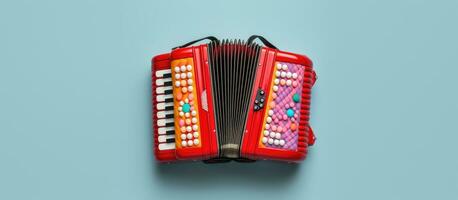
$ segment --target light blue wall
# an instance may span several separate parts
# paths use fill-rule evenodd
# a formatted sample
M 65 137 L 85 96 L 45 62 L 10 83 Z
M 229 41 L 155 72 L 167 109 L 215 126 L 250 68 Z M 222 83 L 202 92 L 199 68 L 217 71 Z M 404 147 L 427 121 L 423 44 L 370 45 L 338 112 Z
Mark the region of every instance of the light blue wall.
M 38 1 L 0 1 L 0 199 L 199 199 L 382 199 L 458 199 L 458 77 L 458 25 L 458 1 L 407 0 L 403 1 L 240 1 L 54 1 L 48 0 Z M 298 166 L 263 162 L 252 164 L 203 165 L 199 163 L 156 166 L 151 151 L 150 59 L 154 55 L 168 51 L 173 47 L 203 36 L 214 35 L 223 38 L 246 38 L 252 34 L 262 34 L 283 50 L 307 54 L 314 62 L 319 79 L 314 89 L 311 122 L 318 139 L 307 160 Z

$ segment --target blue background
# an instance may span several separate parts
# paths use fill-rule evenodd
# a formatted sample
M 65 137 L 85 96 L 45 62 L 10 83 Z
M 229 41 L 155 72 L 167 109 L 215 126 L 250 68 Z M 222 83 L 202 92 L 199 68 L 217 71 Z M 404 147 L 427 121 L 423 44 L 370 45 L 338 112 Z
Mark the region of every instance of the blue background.
M 244 199 L 458 199 L 458 91 L 458 26 L 458 3 L 454 1 L 374 1 L 250 1 L 89 1 L 42 1 L 0 1 L 0 199 Z M 204 165 L 200 163 L 157 166 L 152 153 L 150 86 L 150 59 L 154 55 L 168 51 L 173 47 L 203 36 L 214 35 L 220 38 L 246 38 L 252 34 L 262 34 L 283 50 L 307 54 L 314 62 L 319 79 L 313 92 L 312 125 L 318 138 L 306 161 L 299 165 L 264 162 L 249 164 Z

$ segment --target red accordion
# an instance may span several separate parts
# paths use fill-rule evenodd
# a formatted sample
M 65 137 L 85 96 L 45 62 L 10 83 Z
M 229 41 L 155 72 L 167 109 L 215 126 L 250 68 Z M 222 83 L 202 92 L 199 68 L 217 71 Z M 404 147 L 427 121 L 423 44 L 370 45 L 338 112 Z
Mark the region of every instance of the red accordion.
M 314 145 L 315 137 L 309 123 L 311 90 L 316 78 L 310 59 L 302 55 L 281 51 L 261 36 L 253 35 L 246 42 L 239 40 L 219 40 L 212 36 L 200 39 L 175 48 L 169 53 L 155 56 L 152 61 L 152 87 L 154 150 L 157 160 L 164 162 L 183 160 L 202 160 L 207 163 L 233 161 L 248 162 L 263 159 L 297 162 L 305 158 L 308 146 Z M 211 43 L 194 46 L 190 45 L 208 38 Z M 254 43 L 255 38 L 261 40 L 265 46 Z

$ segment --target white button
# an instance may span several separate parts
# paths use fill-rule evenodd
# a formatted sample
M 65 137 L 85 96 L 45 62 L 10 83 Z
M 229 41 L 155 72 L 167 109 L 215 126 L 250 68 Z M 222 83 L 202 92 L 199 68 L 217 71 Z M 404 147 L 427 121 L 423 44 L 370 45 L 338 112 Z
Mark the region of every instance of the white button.
M 274 141 L 274 145 L 279 145 L 279 140 L 275 139 Z
M 182 140 L 186 139 L 186 134 L 181 134 L 181 138 Z
M 192 66 L 191 65 L 187 65 L 186 67 L 188 71 L 191 71 L 192 70 Z
M 192 78 L 192 73 L 190 72 L 187 73 L 187 78 Z
M 278 90 L 278 86 L 273 86 L 273 91 L 277 92 L 276 91 Z
M 266 124 L 265 127 L 265 129 L 270 129 L 270 125 L 268 124 Z
M 268 130 L 264 130 L 263 134 L 265 135 L 263 136 L 268 136 L 269 135 L 269 131 Z
M 291 86 L 292 82 L 291 80 L 287 80 L 286 83 L 287 86 Z
M 197 113 L 194 109 L 191 113 L 192 116 L 196 116 Z
M 282 74 L 281 73 L 280 71 L 276 71 L 276 77 L 278 77 Z
M 189 133 L 186 135 L 187 140 L 188 139 L 192 139 L 193 138 L 193 134 Z
M 266 121 L 268 122 L 266 123 L 271 123 L 272 122 L 272 118 L 271 117 L 267 117 Z
M 180 105 L 178 108 L 179 111 L 182 111 L 182 107 Z
M 179 68 L 178 66 L 174 68 L 174 70 L 176 73 L 180 72 L 180 66 Z
M 199 133 L 198 132 L 194 132 L 193 134 L 194 138 L 198 138 L 199 137 Z
M 187 98 L 183 101 L 186 103 L 190 102 L 189 101 L 189 99 Z
M 181 66 L 181 72 L 185 72 L 186 70 L 186 66 L 182 65 L 184 66 Z
M 268 139 L 267 137 L 263 137 L 262 139 L 262 143 L 267 143 Z
M 273 110 L 269 110 L 268 113 L 269 116 L 271 116 L 275 113 L 274 112 Z
M 275 85 L 279 84 L 280 80 L 279 79 L 275 79 L 274 82 Z
M 280 140 L 279 143 L 281 146 L 285 145 L 285 140 Z
M 275 132 L 270 132 L 270 135 L 268 135 L 272 138 L 274 138 L 276 134 Z
M 279 63 L 277 63 L 277 68 L 276 66 L 277 70 L 280 70 L 282 67 L 283 66 Z
M 274 141 L 271 137 L 269 140 L 268 138 L 268 143 L 271 144 L 273 144 Z
M 286 77 L 286 72 L 281 72 L 281 76 L 282 78 Z
M 276 139 L 280 139 L 281 138 L 281 134 L 277 132 L 275 135 L 275 137 Z
M 184 101 L 180 101 L 179 103 L 181 106 L 184 105 Z
M 178 73 L 175 74 L 175 79 L 180 79 L 180 74 Z
M 186 129 L 187 132 L 191 132 L 192 131 L 192 127 L 191 126 L 187 126 Z
M 193 84 L 193 80 L 192 79 L 188 79 L 187 81 L 188 85 L 192 86 L 191 85 Z
M 184 112 L 179 112 L 179 116 L 183 117 L 184 116 Z
M 186 147 L 187 145 L 186 141 L 182 141 L 181 145 L 183 146 L 181 147 Z
M 283 64 L 282 67 L 283 70 L 287 70 L 288 68 L 289 67 L 285 64 Z
M 185 79 L 186 77 L 186 73 L 181 73 L 180 76 L 181 79 Z
M 188 112 L 189 113 L 185 113 L 185 117 L 188 118 L 190 117 L 190 113 Z
M 287 78 L 291 78 L 292 75 L 291 72 L 287 72 L 286 75 Z
M 193 125 L 192 130 L 197 131 L 198 130 L 198 126 L 197 125 Z
M 194 139 L 194 144 L 197 145 L 200 143 L 198 139 Z
M 197 123 L 197 118 L 193 117 L 192 120 L 193 125 L 194 124 Z
M 293 79 L 295 79 L 299 76 L 298 75 L 297 73 L 293 73 L 292 76 Z
M 175 84 L 176 87 L 180 87 L 181 82 L 180 81 L 176 81 Z
M 188 91 L 191 92 L 193 91 L 193 86 L 188 86 Z
M 193 141 L 192 140 L 188 140 L 187 142 L 188 146 L 193 146 Z

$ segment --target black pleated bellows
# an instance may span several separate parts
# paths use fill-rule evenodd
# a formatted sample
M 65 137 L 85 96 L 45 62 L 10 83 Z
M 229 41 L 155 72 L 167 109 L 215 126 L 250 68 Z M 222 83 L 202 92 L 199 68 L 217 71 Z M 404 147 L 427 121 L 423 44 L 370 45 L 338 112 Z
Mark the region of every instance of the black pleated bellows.
M 218 135 L 219 154 L 220 158 L 236 159 L 240 157 L 240 148 L 243 135 L 245 131 L 246 120 L 255 77 L 261 47 L 254 43 L 248 44 L 244 41 L 238 40 L 224 40 L 220 42 L 211 42 L 208 46 L 209 64 L 211 75 L 213 98 L 215 114 L 217 137 Z

